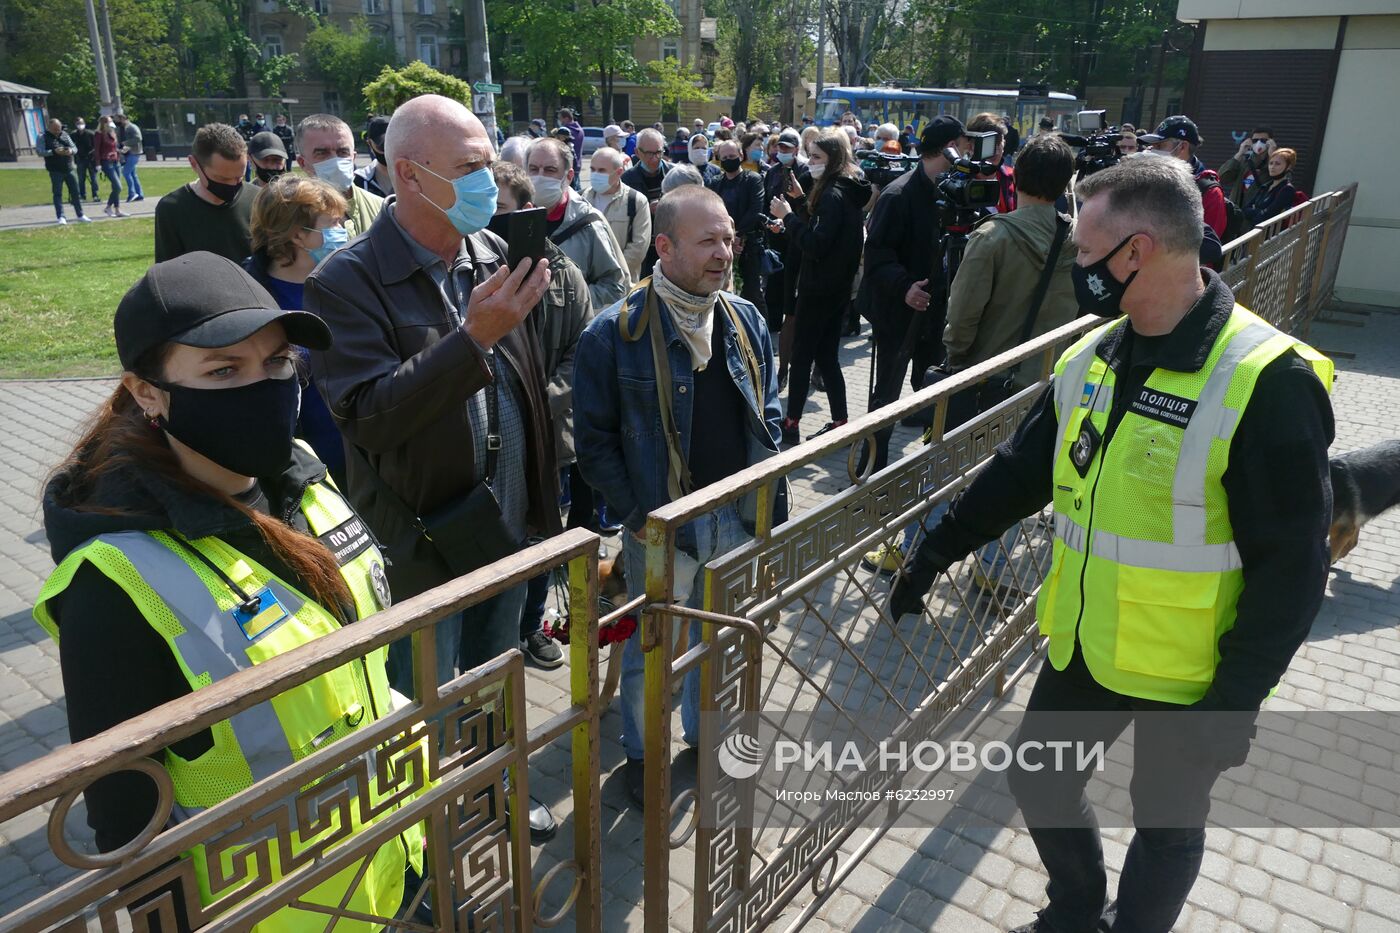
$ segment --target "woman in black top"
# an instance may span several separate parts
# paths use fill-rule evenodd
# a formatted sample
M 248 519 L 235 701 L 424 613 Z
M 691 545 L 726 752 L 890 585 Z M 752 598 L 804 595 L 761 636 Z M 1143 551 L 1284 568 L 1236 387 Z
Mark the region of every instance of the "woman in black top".
M 770 201 L 770 214 L 784 223 L 791 242 L 801 253 L 794 306 L 797 321 L 794 354 L 790 372 L 788 412 L 782 427 L 784 445 L 799 443 L 799 419 L 807 398 L 812 362 L 820 369 L 834 418 L 817 435 L 847 423 L 845 384 L 838 357 L 843 313 L 849 301 L 860 261 L 863 243 L 863 207 L 870 199 L 871 189 L 854 160 L 847 135 L 839 129 L 827 129 L 810 143 L 808 169 L 813 180 L 810 198 L 804 195 L 800 184 L 793 179 L 784 195 Z
M 1294 206 L 1296 190 L 1291 183 L 1291 171 L 1296 162 L 1296 151 L 1290 148 L 1281 148 L 1274 151 L 1267 164 L 1267 178 L 1254 186 L 1243 209 L 1248 222 L 1252 226 L 1265 222 Z

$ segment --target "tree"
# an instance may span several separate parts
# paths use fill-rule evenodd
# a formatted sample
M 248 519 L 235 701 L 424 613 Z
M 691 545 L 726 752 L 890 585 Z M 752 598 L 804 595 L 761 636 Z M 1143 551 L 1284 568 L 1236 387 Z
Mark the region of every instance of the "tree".
M 591 64 L 598 76 L 597 87 L 602 101 L 603 122 L 612 122 L 613 89 L 617 79 L 644 80 L 643 68 L 633 54 L 635 40 L 642 37 L 678 35 L 682 28 L 666 0 L 589 0 L 579 3 L 575 40 L 582 52 L 583 60 Z
M 831 1 L 825 4 L 829 33 L 838 59 L 840 84 L 858 87 L 869 83 L 870 67 L 877 51 L 884 47 L 887 29 L 901 0 L 853 0 L 846 2 Z
M 501 65 L 501 78 L 523 78 L 531 82 L 542 103 L 545 112 L 552 112 L 558 108 L 561 97 L 587 97 L 593 93 L 590 63 L 580 55 L 576 34 L 579 15 L 572 0 L 532 0 L 528 2 L 488 4 L 489 32 L 493 46 L 493 62 Z
M 302 49 L 307 69 L 333 87 L 348 88 L 364 88 L 387 67 L 391 69 L 398 64 L 395 51 L 391 43 L 374 35 L 363 17 L 356 17 L 348 33 L 329 23 L 321 23 L 309 33 Z M 362 123 L 367 114 L 363 95 L 352 95 L 346 103 L 348 121 L 354 126 Z
M 768 95 L 777 92 L 780 86 L 788 37 L 783 23 L 785 11 L 783 0 L 719 0 L 719 38 L 720 56 L 726 77 L 721 78 L 717 67 L 717 85 L 731 76 L 734 98 L 731 116 L 736 120 L 747 120 L 750 97 L 755 90 Z
M 438 94 L 458 101 L 467 107 L 471 107 L 471 89 L 467 82 L 432 68 L 421 61 L 414 61 L 397 70 L 386 65 L 374 80 L 364 86 L 363 94 L 372 113 L 388 115 L 407 100 L 426 94 Z
M 682 103 L 693 102 L 700 103 L 712 101 L 715 96 L 701 86 L 701 76 L 691 69 L 681 64 L 675 57 L 648 62 L 646 68 L 650 75 L 652 84 L 658 89 L 658 100 L 664 113 L 669 108 L 677 108 Z

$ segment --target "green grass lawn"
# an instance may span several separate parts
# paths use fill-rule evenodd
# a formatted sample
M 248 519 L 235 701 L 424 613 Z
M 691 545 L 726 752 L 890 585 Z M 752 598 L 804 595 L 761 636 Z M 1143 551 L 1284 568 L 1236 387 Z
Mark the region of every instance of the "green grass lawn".
M 120 372 L 112 332 L 113 315 L 120 298 L 153 262 L 153 217 L 64 227 L 44 227 L 0 232 L 0 378 L 111 375 Z M 18 170 L 2 170 L 1 177 Z
M 0 169 L 0 209 L 24 206 L 52 205 L 51 177 L 43 168 Z M 143 161 L 138 167 L 138 176 L 146 199 L 156 199 L 195 177 L 187 162 L 148 163 Z M 111 187 L 106 176 L 99 174 L 99 186 L 104 202 Z M 122 198 L 126 197 L 126 185 L 123 179 Z

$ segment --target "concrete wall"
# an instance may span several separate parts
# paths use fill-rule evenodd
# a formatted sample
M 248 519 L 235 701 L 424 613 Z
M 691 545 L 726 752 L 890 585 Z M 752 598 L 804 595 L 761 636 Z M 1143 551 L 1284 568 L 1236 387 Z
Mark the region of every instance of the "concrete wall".
M 1353 18 L 1349 20 L 1319 166 L 1318 191 L 1361 182 L 1338 278 L 1338 295 L 1346 300 L 1400 306 L 1400 188 L 1395 181 L 1394 154 L 1400 151 L 1400 121 L 1396 121 L 1393 94 L 1400 85 L 1400 16 Z

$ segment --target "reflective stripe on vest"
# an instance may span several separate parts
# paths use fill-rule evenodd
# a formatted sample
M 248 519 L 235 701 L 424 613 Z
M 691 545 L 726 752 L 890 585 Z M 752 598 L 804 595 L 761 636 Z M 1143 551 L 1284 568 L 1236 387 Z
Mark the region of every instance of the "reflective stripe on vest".
M 1117 387 L 1115 374 L 1096 353 L 1104 337 L 1127 321 L 1115 321 L 1086 335 L 1062 356 L 1055 369 L 1054 397 L 1059 433 L 1054 462 L 1055 539 L 1052 566 L 1036 605 L 1042 632 L 1050 636 L 1050 660 L 1064 670 L 1078 643 L 1091 672 L 1104 687 L 1126 695 L 1187 704 L 1203 695 L 1214 674 L 1218 638 L 1234 624 L 1235 606 L 1243 586 L 1242 561 L 1234 541 L 1222 479 L 1228 465 L 1229 446 L 1262 370 L 1290 348 L 1309 363 L 1330 390 L 1332 364 L 1311 348 L 1278 331 L 1237 305 L 1199 372 L 1152 371 L 1137 399 L 1118 400 L 1125 410 L 1110 442 L 1101 441 L 1082 477 L 1071 462 L 1072 448 L 1086 419 L 1105 437 Z
M 33 610 L 37 622 L 58 641 L 59 634 L 49 603 L 68 586 L 79 565 L 87 561 L 123 588 L 151 626 L 165 640 L 193 691 L 279 655 L 340 628 L 329 612 L 217 537 L 187 542 L 251 595 L 269 589 L 285 611 L 282 617 L 249 638 L 233 616 L 236 599 L 229 586 L 167 532 L 126 532 L 95 537 L 69 554 L 48 579 Z M 211 727 L 214 747 L 188 762 L 167 748 L 164 762 L 176 795 L 171 822 L 187 819 L 390 712 L 391 702 L 384 666 L 387 649 L 381 648 L 364 658 L 331 670 Z M 392 916 L 401 901 L 405 864 L 421 867 L 423 830 L 416 825 L 375 851 L 367 869 L 352 865 L 306 894 L 305 901 L 337 906 L 354 883 L 349 909 L 370 915 Z M 363 538 L 347 538 L 340 569 L 362 618 L 389 601 L 375 581 L 382 576 L 382 558 L 365 528 Z M 190 850 L 203 904 L 222 903 L 243 886 L 240 849 L 262 836 L 256 833 L 221 851 L 217 870 L 208 865 L 205 845 Z M 309 485 L 300 504 L 312 533 L 322 537 L 334 529 L 354 530 L 359 519 L 328 482 Z M 294 852 L 278 854 L 279 845 L 272 839 L 271 879 L 282 876 L 278 865 L 296 864 L 300 849 L 341 831 L 337 820 L 306 826 L 290 837 Z M 286 907 L 255 926 L 260 933 L 295 933 L 306 928 L 307 913 Z M 338 933 L 371 933 L 384 924 L 343 919 L 336 924 Z M 348 816 L 355 830 L 363 827 L 359 803 L 352 799 Z M 211 872 L 228 880 L 215 892 Z M 343 786 L 327 787 L 332 798 L 344 795 Z

